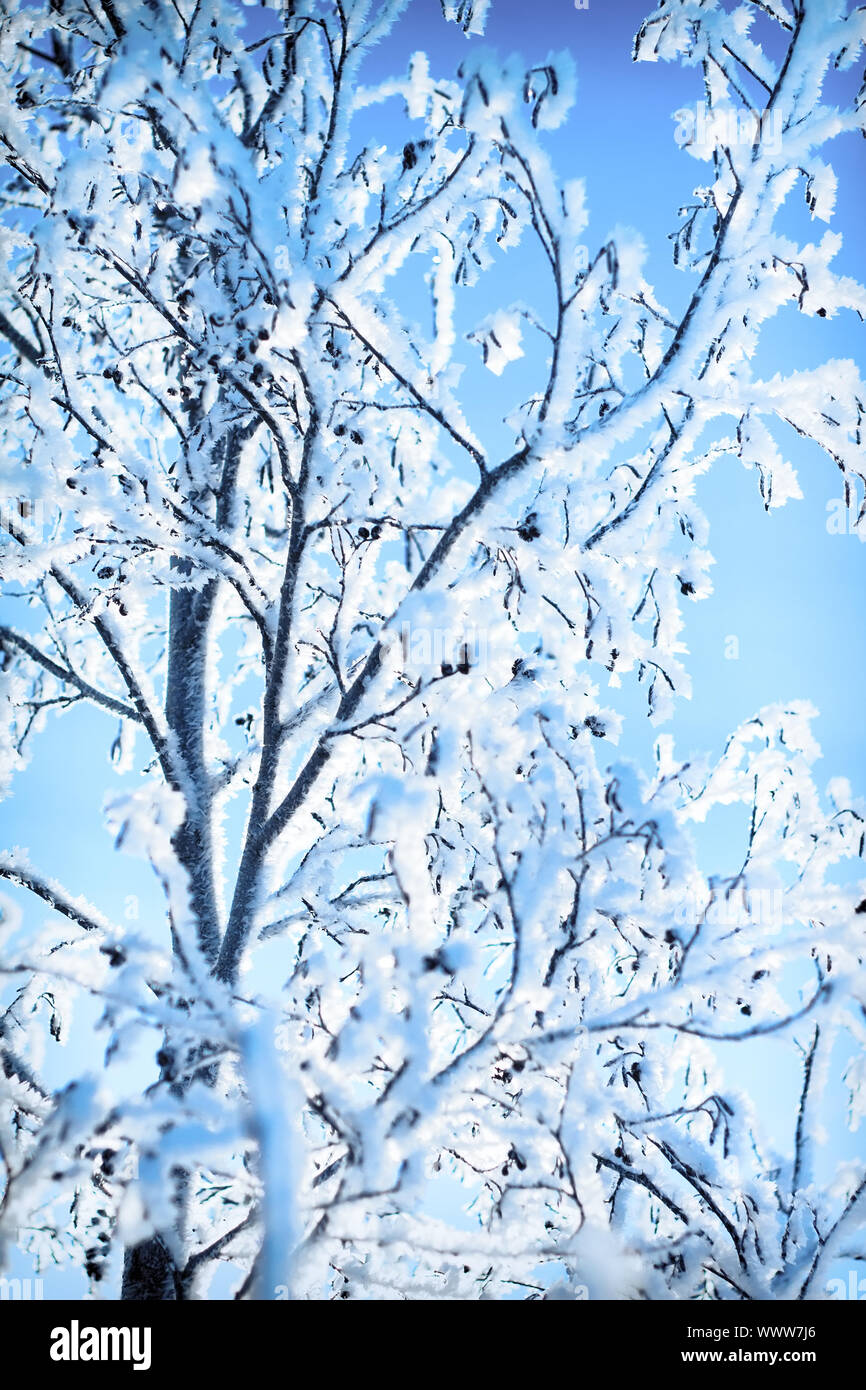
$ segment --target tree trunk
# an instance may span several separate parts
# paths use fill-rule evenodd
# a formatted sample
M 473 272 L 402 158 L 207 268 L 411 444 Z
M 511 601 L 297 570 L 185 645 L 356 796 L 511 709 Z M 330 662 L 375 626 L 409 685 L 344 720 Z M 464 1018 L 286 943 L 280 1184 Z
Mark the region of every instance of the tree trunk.
M 165 708 L 167 721 L 181 753 L 195 798 L 188 802 L 187 816 L 174 837 L 174 849 L 189 877 L 190 901 L 196 921 L 198 942 L 209 964 L 214 964 L 219 946 L 219 931 L 214 887 L 210 822 L 210 794 L 204 756 L 206 646 L 216 587 L 211 581 L 201 590 L 173 590 L 170 600 L 169 639 Z M 164 1301 L 184 1298 L 182 1275 L 165 1238 L 158 1232 L 125 1251 L 121 1300 Z M 181 1200 L 186 1188 L 185 1173 L 176 1173 Z M 175 952 L 183 953 L 176 932 L 173 941 Z M 166 1050 L 171 1054 L 171 1041 L 166 1039 Z
M 126 1249 L 124 1260 L 121 1299 L 125 1301 L 169 1301 L 183 1298 L 181 1277 L 173 1256 L 162 1238 L 156 1234 Z

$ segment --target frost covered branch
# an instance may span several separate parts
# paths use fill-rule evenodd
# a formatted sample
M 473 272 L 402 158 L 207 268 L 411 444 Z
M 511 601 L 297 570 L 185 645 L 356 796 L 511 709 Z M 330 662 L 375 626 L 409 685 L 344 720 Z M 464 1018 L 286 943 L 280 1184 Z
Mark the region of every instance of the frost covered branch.
M 595 239 L 582 180 L 559 181 L 546 142 L 574 105 L 574 63 L 569 53 L 498 58 L 468 42 L 454 71 L 437 75 L 419 52 L 393 78 L 374 78 L 370 50 L 397 53 L 407 37 L 403 0 L 293 0 L 256 10 L 224 0 L 53 2 L 0 9 L 0 68 L 13 99 L 1 115 L 0 241 L 9 279 L 0 299 L 0 419 L 4 448 L 0 733 L 4 777 L 28 784 L 27 757 L 46 724 L 88 702 L 121 721 L 110 755 L 124 782 L 104 802 L 116 849 L 150 865 L 157 888 L 140 921 L 116 924 L 13 854 L 0 858 L 0 876 L 67 920 L 31 932 L 24 895 L 4 904 L 0 1030 L 1 1238 L 10 1246 L 26 1227 L 38 1258 L 78 1260 L 91 1280 L 121 1279 L 124 1298 L 198 1299 L 225 1265 L 236 1297 L 490 1297 L 594 1281 L 620 1298 L 808 1298 L 833 1251 L 855 1239 L 864 1175 L 841 1168 L 835 1188 L 816 1183 L 809 1133 L 827 1094 L 830 1050 L 848 1047 L 852 1118 L 864 1113 L 861 986 L 865 886 L 835 866 L 863 858 L 865 805 L 839 777 L 820 793 L 809 705 L 783 700 L 735 730 L 717 760 L 682 761 L 663 732 L 647 769 L 618 757 L 619 691 L 638 687 L 656 726 L 690 693 L 682 610 L 710 594 L 710 520 L 695 501 L 695 479 L 730 456 L 754 470 L 768 512 L 801 494 L 784 450 L 789 431 L 816 442 L 839 472 L 846 505 L 864 515 L 863 382 L 853 362 L 792 362 L 766 380 L 753 367 L 766 324 L 804 315 L 818 344 L 824 318 L 866 314 L 866 290 L 834 269 L 839 233 L 800 245 L 787 211 L 802 196 L 811 223 L 832 221 L 837 177 L 818 151 L 837 136 L 863 131 L 865 106 L 850 77 L 866 40 L 863 12 L 840 3 L 662 4 L 640 26 L 633 56 L 697 69 L 708 119 L 683 125 L 681 162 L 703 165 L 669 240 L 686 285 L 680 306 L 662 305 L 644 272 L 650 256 L 637 231 Z M 747 1097 L 725 1082 L 715 1042 L 747 1047 L 769 1034 L 802 1050 L 803 1081 L 788 1137 L 766 1135 Z M 78 992 L 102 1001 L 105 1055 L 53 1094 L 29 1058 L 59 1037 Z M 691 830 L 722 806 L 738 811 L 743 843 L 728 877 L 704 863 Z M 479 382 L 485 369 L 515 385 L 504 422 L 494 422 Z M 489 4 L 443 1 L 443 20 L 480 34 Z M 88 1245 L 60 1237 L 49 1213 L 72 1194 Z M 509 302 L 509 282 L 536 263 L 545 277 L 534 303 Z M 484 280 L 496 309 L 474 322 L 472 288 Z

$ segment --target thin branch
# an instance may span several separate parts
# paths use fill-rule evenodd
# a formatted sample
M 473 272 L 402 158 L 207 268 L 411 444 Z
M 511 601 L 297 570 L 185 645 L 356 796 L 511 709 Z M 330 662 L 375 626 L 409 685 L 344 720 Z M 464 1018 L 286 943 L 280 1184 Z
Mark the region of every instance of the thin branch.
M 116 933 L 110 923 L 87 904 L 74 898 L 56 882 L 40 875 L 26 865 L 16 862 L 4 854 L 0 859 L 0 877 L 28 890 L 44 901 L 55 911 L 88 931 Z
M 0 648 L 4 643 L 17 647 L 61 682 L 74 686 L 87 699 L 111 713 L 136 722 L 142 722 L 141 715 L 138 709 L 94 687 L 69 666 L 62 666 L 40 650 L 27 637 L 5 626 L 0 626 Z

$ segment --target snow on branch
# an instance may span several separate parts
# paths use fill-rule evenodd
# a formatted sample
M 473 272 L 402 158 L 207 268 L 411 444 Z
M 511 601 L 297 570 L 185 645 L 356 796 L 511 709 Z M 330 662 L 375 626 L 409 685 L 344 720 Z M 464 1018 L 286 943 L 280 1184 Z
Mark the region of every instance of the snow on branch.
M 810 1134 L 834 1099 L 831 1049 L 842 1049 L 852 1124 L 863 1114 L 862 993 L 866 805 L 841 777 L 819 786 L 813 708 L 782 697 L 733 730 L 726 747 L 684 759 L 666 725 L 692 689 L 683 615 L 711 592 L 711 522 L 694 495 L 697 478 L 732 457 L 753 471 L 766 510 L 803 498 L 788 451 L 794 434 L 820 446 L 859 525 L 864 510 L 863 383 L 854 362 L 820 358 L 824 320 L 866 316 L 866 290 L 840 266 L 832 140 L 866 128 L 866 104 L 850 78 L 866 39 L 862 10 L 836 5 L 665 0 L 638 28 L 634 58 L 694 68 L 694 106 L 676 113 L 683 197 L 661 248 L 625 225 L 598 236 L 581 178 L 559 176 L 549 141 L 576 100 L 574 60 L 534 43 L 504 59 L 476 43 L 497 3 L 442 0 L 443 18 L 465 31 L 453 63 L 413 52 L 402 0 L 313 0 L 253 10 L 226 0 L 35 4 L 0 16 L 5 175 L 0 188 L 0 428 L 2 432 L 0 737 L 4 792 L 28 787 L 27 758 L 50 718 L 73 720 L 84 701 L 119 720 L 104 786 L 97 757 L 88 787 L 57 785 L 75 809 L 97 790 L 115 850 L 145 861 L 156 887 L 139 914 L 114 925 L 14 853 L 0 858 L 0 876 L 53 910 L 37 933 L 28 908 L 4 904 L 0 981 L 0 1238 L 24 1229 L 38 1259 L 78 1261 L 93 1284 L 121 1278 L 124 1297 L 201 1298 L 224 1261 L 238 1298 L 491 1297 L 591 1285 L 594 1298 L 809 1298 L 834 1252 L 857 1242 L 865 1179 L 855 1164 L 818 1183 Z M 767 1035 L 789 1049 L 800 1093 L 787 1138 L 767 1134 L 747 1094 L 726 1081 L 716 1042 L 747 1050 Z M 657 732 L 654 764 L 639 767 L 616 750 L 636 689 Z M 692 831 L 723 813 L 740 827 L 736 854 L 711 865 Z M 86 1040 L 57 1088 L 39 1079 L 43 1054 L 79 1026 Z M 796 317 L 820 359 L 779 358 L 767 325 Z M 668 249 L 679 272 L 677 305 L 663 303 L 648 277 Z M 109 840 L 81 867 L 99 900 Z M 101 1004 L 96 1030 L 71 1014 L 80 993 Z M 50 1213 L 73 1201 L 71 1235 Z M 404 55 L 383 79 L 383 53 Z

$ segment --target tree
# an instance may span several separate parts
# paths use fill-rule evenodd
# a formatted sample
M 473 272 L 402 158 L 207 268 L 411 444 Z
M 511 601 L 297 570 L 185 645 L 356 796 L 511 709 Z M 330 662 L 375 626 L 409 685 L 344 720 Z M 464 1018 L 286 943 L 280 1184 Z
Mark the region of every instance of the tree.
M 850 71 L 866 38 L 865 14 L 834 0 L 767 1 L 730 11 L 703 0 L 664 2 L 639 29 L 634 58 L 684 61 L 702 72 L 705 122 L 684 137 L 709 170 L 672 239 L 689 283 L 681 311 L 668 311 L 643 277 L 640 238 L 627 233 L 587 254 L 582 184 L 558 184 L 544 145 L 573 102 L 570 55 L 504 62 L 471 46 L 457 75 L 436 77 L 421 53 L 393 80 L 364 85 L 365 59 L 405 9 L 403 0 L 289 0 L 256 14 L 220 0 L 57 0 L 2 13 L 0 64 L 16 98 L 0 122 L 5 159 L 2 432 L 16 499 L 3 524 L 2 755 L 16 775 L 45 721 L 86 701 L 102 711 L 113 763 L 142 773 L 137 789 L 108 803 L 117 848 L 150 861 L 163 894 L 160 921 L 116 924 L 15 850 L 0 859 L 0 874 L 52 909 L 44 932 L 5 923 L 0 1230 L 41 1253 L 70 1254 L 52 1212 L 74 1209 L 73 1255 L 97 1282 L 125 1243 L 124 1298 L 201 1298 L 220 1259 L 241 1267 L 236 1297 L 536 1297 L 539 1283 L 615 1297 L 808 1297 L 861 1216 L 866 1175 L 845 1170 L 832 1194 L 814 1182 L 810 1142 L 834 1045 L 862 1038 L 863 887 L 833 879 L 833 865 L 863 854 L 865 808 L 842 779 L 816 790 L 808 706 L 779 703 L 736 730 L 716 763 L 682 762 L 661 734 L 653 770 L 616 760 L 617 714 L 601 693 L 610 676 L 643 687 L 653 721 L 667 720 L 686 689 L 680 608 L 708 593 L 708 524 L 694 500 L 694 478 L 725 454 L 757 466 L 766 508 L 797 494 L 771 425 L 813 438 L 842 471 L 847 499 L 861 497 L 863 384 L 850 361 L 757 379 L 751 365 L 762 327 L 780 311 L 818 317 L 866 308 L 863 288 L 830 268 L 839 237 L 799 246 L 778 228 L 780 210 L 804 189 L 812 216 L 830 219 L 835 177 L 816 151 L 835 134 L 863 128 L 862 93 L 840 106 L 821 99 L 827 70 Z M 500 307 L 473 332 L 488 367 L 499 373 L 533 343 L 536 388 L 505 420 L 512 447 L 495 457 L 458 394 L 460 296 L 523 239 L 547 264 L 550 305 Z M 712 1042 L 773 1033 L 801 1048 L 803 1081 L 790 1152 L 760 1132 L 747 1098 L 726 1088 Z M 106 1059 L 52 1090 L 37 1075 L 38 1040 L 63 1028 L 62 999 L 80 989 L 103 1001 Z M 724 880 L 699 863 L 689 824 L 730 802 L 745 808 L 742 869 Z M 474 1215 L 444 1213 L 440 1173 L 458 1177 Z M 479 31 L 487 5 L 443 1 L 445 18 Z M 404 103 L 383 141 L 369 114 L 392 97 Z M 848 1069 L 854 1109 L 863 1105 L 862 1061 Z M 433 329 L 417 326 L 426 282 Z

